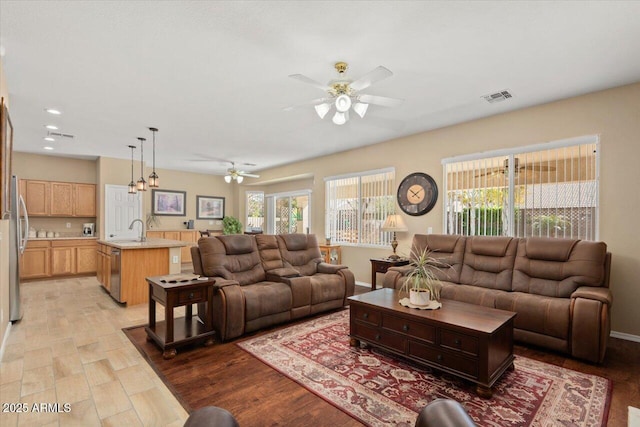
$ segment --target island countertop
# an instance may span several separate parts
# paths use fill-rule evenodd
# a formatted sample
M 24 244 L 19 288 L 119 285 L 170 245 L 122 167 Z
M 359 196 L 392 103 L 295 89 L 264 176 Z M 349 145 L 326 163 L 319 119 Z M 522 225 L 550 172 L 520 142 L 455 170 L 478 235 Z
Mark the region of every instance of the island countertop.
M 100 244 L 106 245 L 125 250 L 134 249 L 142 249 L 165 248 L 181 247 L 188 246 L 188 243 L 181 241 L 158 238 L 148 238 L 146 241 L 142 242 L 133 239 L 121 240 L 98 240 L 99 245 Z

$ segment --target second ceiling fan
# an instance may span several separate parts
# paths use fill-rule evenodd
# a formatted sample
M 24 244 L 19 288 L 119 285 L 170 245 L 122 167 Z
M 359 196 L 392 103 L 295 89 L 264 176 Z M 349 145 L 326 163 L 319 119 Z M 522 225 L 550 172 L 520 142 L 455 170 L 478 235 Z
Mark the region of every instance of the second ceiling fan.
M 395 107 L 403 103 L 402 99 L 360 93 L 375 83 L 394 75 L 389 69 L 380 66 L 354 81 L 345 76 L 348 64 L 344 62 L 338 62 L 334 65 L 339 77 L 330 81 L 325 85 L 301 74 L 295 74 L 288 76 L 327 92 L 328 97 L 315 99 L 305 103 L 285 108 L 285 112 L 301 106 L 314 105 L 317 114 L 322 120 L 332 109 L 336 109 L 331 121 L 340 126 L 349 120 L 349 113 L 351 109 L 363 119 L 370 104 L 388 107 Z

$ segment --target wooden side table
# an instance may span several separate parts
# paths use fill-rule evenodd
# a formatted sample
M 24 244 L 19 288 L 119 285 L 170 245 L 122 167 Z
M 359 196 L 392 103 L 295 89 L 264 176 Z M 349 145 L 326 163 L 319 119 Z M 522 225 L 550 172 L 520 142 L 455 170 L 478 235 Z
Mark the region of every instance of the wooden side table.
M 324 245 L 320 244 L 319 246 L 321 254 L 324 258 L 324 262 L 330 264 L 341 264 L 341 245 Z
M 399 259 L 395 260 L 386 258 L 373 258 L 375 259 L 370 259 L 371 263 L 372 274 L 371 285 L 371 290 L 376 290 L 376 277 L 377 273 L 386 273 L 390 267 L 408 265 L 410 261 L 407 259 Z
M 203 340 L 205 345 L 211 345 L 213 341 L 214 330 L 211 322 L 213 305 L 213 279 L 178 281 L 185 279 L 183 274 L 152 277 L 146 277 L 149 286 L 149 325 L 145 327 L 148 340 L 153 341 L 163 350 L 163 358 L 172 359 L 177 354 L 176 347 Z M 207 309 L 205 324 L 200 323 L 197 318 L 193 318 L 192 307 L 194 303 L 206 303 Z M 156 322 L 156 301 L 165 307 L 165 321 Z M 185 317 L 174 319 L 174 307 L 185 306 Z

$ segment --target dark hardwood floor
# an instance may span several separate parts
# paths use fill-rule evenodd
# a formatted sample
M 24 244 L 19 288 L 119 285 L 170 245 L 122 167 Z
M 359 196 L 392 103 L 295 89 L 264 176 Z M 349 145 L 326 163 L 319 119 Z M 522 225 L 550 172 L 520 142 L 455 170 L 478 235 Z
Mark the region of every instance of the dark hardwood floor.
M 143 328 L 135 328 L 126 332 L 145 356 L 150 359 L 156 370 L 179 398 L 188 411 L 209 405 L 219 406 L 231 411 L 243 427 L 258 426 L 289 426 L 296 425 L 319 426 L 361 426 L 362 424 L 296 383 L 253 357 L 235 345 L 236 341 L 225 343 L 217 343 L 212 346 L 180 349 L 173 360 L 163 360 L 161 351 L 152 343 L 148 342 Z M 542 350 L 517 345 L 515 349 L 516 354 L 579 371 L 603 376 L 613 381 L 612 399 L 607 427 L 627 426 L 628 406 L 640 407 L 640 343 L 611 338 L 605 361 L 602 365 L 594 365 Z M 357 293 L 367 292 L 368 288 L 357 287 Z M 256 336 L 267 331 L 249 335 Z

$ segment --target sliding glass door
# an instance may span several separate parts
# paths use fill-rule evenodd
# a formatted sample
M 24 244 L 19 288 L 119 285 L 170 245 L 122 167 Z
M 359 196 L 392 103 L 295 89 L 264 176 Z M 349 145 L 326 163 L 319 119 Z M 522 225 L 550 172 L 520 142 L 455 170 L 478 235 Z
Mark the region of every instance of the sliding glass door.
M 268 196 L 268 201 L 267 206 L 271 208 L 272 215 L 272 219 L 268 232 L 278 234 L 301 233 L 308 233 L 310 228 L 310 192 L 307 191 L 299 193 L 281 194 Z

